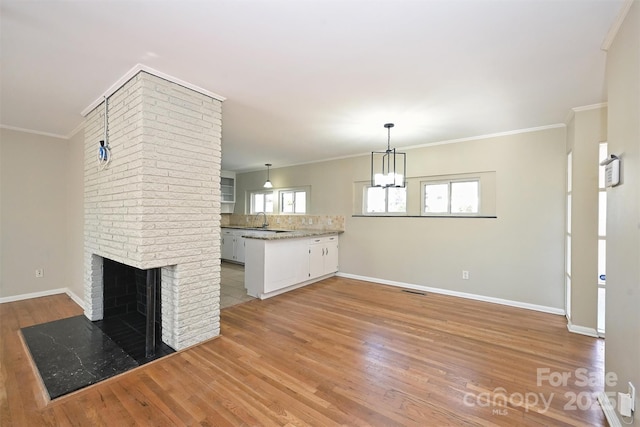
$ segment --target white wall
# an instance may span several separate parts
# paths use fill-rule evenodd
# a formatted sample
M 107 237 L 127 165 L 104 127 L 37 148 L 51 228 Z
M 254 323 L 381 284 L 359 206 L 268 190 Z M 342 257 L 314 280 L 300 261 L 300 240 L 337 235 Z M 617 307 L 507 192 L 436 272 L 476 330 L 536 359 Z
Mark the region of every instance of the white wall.
M 69 195 L 71 190 L 77 197 L 77 188 L 67 185 L 70 172 L 69 148 L 72 141 L 4 129 L 0 129 L 1 217 L 0 299 L 26 294 L 46 292 L 71 286 L 76 290 L 75 284 L 69 280 L 71 265 L 69 247 L 71 241 L 69 231 L 78 219 L 77 204 L 70 210 Z M 39 268 L 44 269 L 44 277 L 36 279 L 34 271 Z M 81 219 L 81 207 L 79 213 Z
M 473 294 L 540 306 L 559 312 L 564 308 L 564 193 L 566 130 L 562 127 L 538 131 L 459 143 L 407 150 L 408 176 L 423 176 L 496 171 L 496 219 L 466 218 L 377 218 L 352 216 L 354 203 L 354 182 L 369 179 L 370 158 L 365 156 L 293 167 L 271 169 L 271 180 L 276 188 L 311 185 L 311 214 L 345 215 L 347 219 L 340 244 L 340 269 L 343 273 Z M 265 172 L 237 174 L 237 194 L 236 213 L 244 213 L 246 192 L 261 188 L 265 178 Z M 462 269 L 470 271 L 470 280 L 461 280 Z M 413 196 L 418 197 L 419 189 L 413 189 Z
M 619 155 L 622 160 L 622 185 L 608 190 L 607 225 L 607 266 L 605 371 L 615 373 L 619 379 L 616 385 L 607 387 L 610 392 L 627 392 L 627 381 L 633 381 L 637 391 L 634 426 L 640 426 L 640 400 L 637 396 L 640 392 L 640 77 L 640 2 L 635 0 L 607 55 L 608 117 L 609 152 Z

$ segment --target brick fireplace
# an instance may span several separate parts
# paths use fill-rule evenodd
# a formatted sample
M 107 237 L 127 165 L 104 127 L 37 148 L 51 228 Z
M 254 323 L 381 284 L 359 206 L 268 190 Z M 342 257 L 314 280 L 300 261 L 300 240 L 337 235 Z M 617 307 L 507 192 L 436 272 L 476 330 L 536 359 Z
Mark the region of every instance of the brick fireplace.
M 85 250 L 85 314 L 91 321 L 102 319 L 104 314 L 103 287 L 103 261 L 107 259 L 143 270 L 160 269 L 162 341 L 177 350 L 202 342 L 219 334 L 220 256 L 220 206 L 221 106 L 223 100 L 146 71 L 139 71 L 108 96 L 106 102 L 102 102 L 86 114 L 84 194 L 85 218 L 84 232 Z M 97 154 L 100 143 L 106 137 L 112 158 L 106 166 L 100 164 Z

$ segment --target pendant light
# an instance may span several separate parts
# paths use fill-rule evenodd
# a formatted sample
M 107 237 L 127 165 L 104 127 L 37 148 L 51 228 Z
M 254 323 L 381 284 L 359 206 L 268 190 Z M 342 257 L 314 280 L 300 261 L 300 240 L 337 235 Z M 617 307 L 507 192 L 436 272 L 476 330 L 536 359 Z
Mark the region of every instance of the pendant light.
M 272 188 L 273 186 L 270 180 L 269 175 L 269 168 L 273 165 L 268 163 L 264 165 L 267 167 L 267 179 L 263 186 L 265 188 Z
M 405 180 L 406 174 L 406 153 L 400 152 L 390 148 L 390 130 L 394 127 L 394 123 L 387 123 L 383 125 L 388 130 L 388 142 L 386 151 L 371 151 L 371 186 L 384 188 L 391 187 L 396 187 L 403 188 L 406 184 Z

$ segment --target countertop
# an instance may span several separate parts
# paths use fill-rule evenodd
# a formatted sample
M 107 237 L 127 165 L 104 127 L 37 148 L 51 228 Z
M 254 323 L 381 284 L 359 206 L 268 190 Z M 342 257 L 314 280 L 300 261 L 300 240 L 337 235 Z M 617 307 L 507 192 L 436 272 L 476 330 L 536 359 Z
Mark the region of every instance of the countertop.
M 225 228 L 238 229 L 250 231 L 276 231 L 275 233 L 267 235 L 254 235 L 248 234 L 242 237 L 261 240 L 278 240 L 309 237 L 324 236 L 339 234 L 343 233 L 345 231 L 337 230 L 289 230 L 274 228 L 261 228 L 241 226 L 231 225 L 223 226 L 220 228 Z

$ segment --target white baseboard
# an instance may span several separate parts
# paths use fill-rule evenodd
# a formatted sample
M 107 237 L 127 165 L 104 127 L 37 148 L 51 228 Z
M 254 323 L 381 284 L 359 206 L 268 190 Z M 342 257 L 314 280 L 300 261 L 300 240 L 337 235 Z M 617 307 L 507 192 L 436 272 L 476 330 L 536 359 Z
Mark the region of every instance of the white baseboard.
M 570 332 L 597 338 L 602 336 L 597 332 L 597 330 L 596 329 L 578 325 L 574 325 L 569 319 L 567 323 L 567 328 Z
M 599 392 L 597 396 L 598 401 L 602 409 L 609 426 L 612 427 L 623 427 L 619 419 L 616 414 L 615 409 L 612 405 L 610 400 L 605 392 Z
M 393 286 L 452 296 L 486 302 L 509 306 L 558 315 L 565 315 L 564 309 L 557 308 L 539 305 L 504 299 L 443 289 L 401 282 L 356 275 L 347 273 L 338 272 L 337 276 Z
M 84 309 L 84 303 L 83 299 L 79 297 L 68 288 L 59 288 L 50 290 L 38 292 L 23 294 L 7 297 L 0 298 L 0 303 L 6 303 L 18 301 L 35 298 L 50 296 L 64 293 L 68 295 L 74 302 Z

